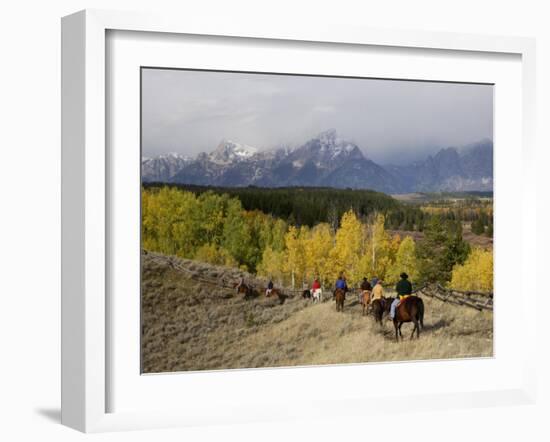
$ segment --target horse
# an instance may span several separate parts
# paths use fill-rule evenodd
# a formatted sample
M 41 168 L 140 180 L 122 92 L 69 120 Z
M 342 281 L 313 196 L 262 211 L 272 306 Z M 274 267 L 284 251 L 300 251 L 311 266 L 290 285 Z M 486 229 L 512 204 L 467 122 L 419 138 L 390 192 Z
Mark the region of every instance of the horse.
M 237 293 L 244 293 L 244 299 L 246 300 L 258 297 L 259 293 L 254 289 L 246 284 L 242 283 L 238 288 Z
M 345 290 L 338 288 L 337 288 L 334 293 L 334 297 L 336 302 L 336 311 L 341 311 L 342 313 L 344 308 L 345 294 Z
M 267 288 L 265 288 L 264 291 L 265 294 L 266 292 L 266 297 L 272 297 L 270 296 L 275 295 L 278 297 L 280 305 L 281 304 L 283 304 L 286 300 L 288 297 L 288 295 L 284 293 L 279 289 L 275 288 L 271 289 L 271 291 L 268 295 L 267 292 Z
M 396 342 L 399 342 L 399 336 L 403 339 L 401 331 L 401 327 L 403 323 L 410 322 L 414 322 L 414 327 L 412 331 L 410 339 L 414 337 L 415 330 L 419 339 L 420 327 L 424 328 L 423 320 L 424 314 L 424 305 L 423 301 L 420 297 L 412 295 L 402 300 L 396 309 L 393 321 L 396 337 Z M 392 304 L 388 302 L 388 306 Z
M 369 306 L 371 298 L 371 291 L 367 290 L 363 290 L 360 297 L 360 300 L 363 307 L 362 310 L 362 315 L 364 316 L 369 314 Z
M 379 298 L 381 299 L 376 299 L 372 301 L 371 305 L 371 309 L 373 313 L 375 320 L 375 322 L 379 323 L 381 327 L 383 326 L 383 322 L 382 320 L 384 313 L 386 310 L 386 306 L 390 306 L 391 302 L 384 298 Z
M 314 290 L 312 295 L 313 297 L 313 301 L 314 303 L 318 302 L 322 302 L 322 291 L 321 289 L 318 289 Z

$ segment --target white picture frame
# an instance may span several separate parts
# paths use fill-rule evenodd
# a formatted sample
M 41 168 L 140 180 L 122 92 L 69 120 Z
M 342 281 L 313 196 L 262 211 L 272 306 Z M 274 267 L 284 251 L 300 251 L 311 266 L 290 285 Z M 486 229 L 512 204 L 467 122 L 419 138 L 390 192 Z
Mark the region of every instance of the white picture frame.
M 122 12 L 85 10 L 62 19 L 62 424 L 86 432 L 209 424 L 213 417 L 199 408 L 192 414 L 179 407 L 162 407 L 156 411 L 110 411 L 108 396 L 112 388 L 109 373 L 113 358 L 108 337 L 112 319 L 108 297 L 108 246 L 113 231 L 108 228 L 112 201 L 109 193 L 108 154 L 106 123 L 109 116 L 106 75 L 107 51 L 106 36 L 109 31 L 141 31 L 183 36 L 191 35 L 283 41 L 291 45 L 300 42 L 357 46 L 365 45 L 386 48 L 425 49 L 474 53 L 481 60 L 485 54 L 510 54 L 521 58 L 521 121 L 515 122 L 521 126 L 520 147 L 524 180 L 520 195 L 522 201 L 520 251 L 522 259 L 522 275 L 526 274 L 526 256 L 535 256 L 536 238 L 532 224 L 535 218 L 534 174 L 529 175 L 534 159 L 535 41 L 527 38 L 383 30 L 314 25 L 300 28 L 280 23 L 270 25 L 253 23 L 236 26 L 231 23 L 212 23 L 192 18 L 174 18 Z M 535 323 L 526 321 L 527 316 L 524 311 L 520 334 L 525 338 L 525 350 L 520 356 L 521 374 L 519 383 L 456 393 L 447 392 L 409 395 L 406 399 L 415 401 L 416 408 L 428 410 L 459 407 L 530 403 L 535 400 Z M 366 396 L 345 397 L 334 393 L 326 399 L 316 398 L 310 401 L 312 407 L 321 407 L 338 400 L 340 413 L 344 414 L 396 409 L 395 396 L 379 396 L 375 404 Z M 286 407 L 263 408 L 246 416 L 229 413 L 217 416 L 217 422 L 248 422 L 296 417 L 301 407 L 290 404 Z M 524 280 L 522 297 L 524 306 L 532 304 L 536 296 L 534 281 Z M 300 369 L 285 370 L 287 378 L 299 376 Z M 250 407 L 252 399 L 235 404 L 235 409 Z M 193 382 L 208 382 L 209 373 Z M 217 382 L 223 382 L 224 373 L 217 373 Z M 170 387 L 169 375 L 162 382 Z M 245 377 L 247 372 L 241 371 L 238 376 Z M 429 371 L 438 369 L 427 365 Z M 359 365 L 352 370 L 362 370 Z

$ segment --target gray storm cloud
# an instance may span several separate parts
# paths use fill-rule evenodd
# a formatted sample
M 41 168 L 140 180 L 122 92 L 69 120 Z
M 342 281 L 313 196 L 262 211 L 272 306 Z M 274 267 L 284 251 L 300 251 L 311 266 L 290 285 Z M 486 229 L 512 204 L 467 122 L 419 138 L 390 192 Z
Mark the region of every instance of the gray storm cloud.
M 223 138 L 264 149 L 282 145 L 291 146 L 300 145 L 328 128 L 336 129 L 340 136 L 356 143 L 368 157 L 379 163 L 401 163 L 418 159 L 440 147 L 461 146 L 486 138 L 493 139 L 493 87 L 489 85 L 303 76 L 151 69 L 144 69 L 142 73 L 142 155 L 149 156 L 172 152 L 193 156 L 200 152 L 213 150 Z

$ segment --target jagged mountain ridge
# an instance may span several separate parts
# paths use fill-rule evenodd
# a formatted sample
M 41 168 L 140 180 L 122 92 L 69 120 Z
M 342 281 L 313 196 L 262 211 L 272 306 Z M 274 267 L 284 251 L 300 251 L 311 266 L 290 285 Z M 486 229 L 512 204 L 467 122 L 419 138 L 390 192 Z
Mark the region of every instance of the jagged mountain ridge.
M 484 140 L 461 149 L 451 147 L 442 149 L 425 160 L 406 166 L 386 165 L 382 166 L 367 158 L 355 143 L 339 138 L 335 130 L 328 130 L 295 149 L 281 148 L 264 151 L 228 140 L 223 140 L 212 153 L 200 153 L 194 160 L 186 157 L 167 156 L 151 159 L 143 160 L 142 180 L 187 184 L 233 187 L 254 185 L 261 187 L 304 186 L 322 186 L 342 188 L 358 188 L 371 189 L 387 193 L 403 193 L 421 191 L 453 191 L 492 190 L 493 180 L 493 146 L 491 140 Z
M 151 181 L 166 182 L 168 181 L 181 170 L 185 167 L 185 165 L 193 161 L 191 158 L 175 153 L 171 153 L 162 155 L 152 158 L 142 157 L 142 179 L 145 181 Z
M 386 170 L 402 180 L 402 185 L 407 191 L 420 192 L 447 191 L 493 191 L 493 143 L 489 140 L 483 140 L 476 143 L 466 146 L 460 150 L 454 147 L 445 148 L 438 151 L 434 156 L 430 155 L 424 162 L 417 162 L 407 166 L 385 166 Z

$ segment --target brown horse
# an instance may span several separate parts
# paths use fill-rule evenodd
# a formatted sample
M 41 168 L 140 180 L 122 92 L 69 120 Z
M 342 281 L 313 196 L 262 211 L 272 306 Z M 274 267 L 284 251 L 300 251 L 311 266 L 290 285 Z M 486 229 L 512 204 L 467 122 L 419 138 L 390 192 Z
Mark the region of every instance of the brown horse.
M 399 339 L 399 335 L 403 339 L 401 331 L 401 327 L 403 323 L 410 322 L 414 322 L 414 327 L 412 331 L 410 339 L 414 337 L 415 330 L 419 339 L 420 327 L 424 327 L 423 323 L 424 311 L 424 305 L 421 298 L 413 295 L 408 297 L 400 302 L 400 303 L 396 309 L 395 315 L 393 322 L 395 328 L 396 340 L 398 343 Z M 387 302 L 390 306 L 391 303 Z
M 336 302 L 336 311 L 341 311 L 342 313 L 344 308 L 345 294 L 345 290 L 337 288 L 334 293 L 334 297 Z
M 367 290 L 363 290 L 361 294 L 362 311 L 362 315 L 364 316 L 369 314 L 369 307 L 371 299 L 371 291 Z
M 252 287 L 244 283 L 239 286 L 237 293 L 243 293 L 244 295 L 244 299 L 247 300 L 255 298 L 259 296 L 259 294 L 257 290 L 256 290 Z
M 279 289 L 275 288 L 273 288 L 270 294 L 266 294 L 267 297 L 269 297 L 273 295 L 278 297 L 280 304 L 283 304 L 286 300 L 288 297 L 288 295 L 284 293 Z M 267 293 L 267 288 L 264 288 L 264 293 Z
M 280 290 L 276 288 L 271 289 L 270 293 L 267 293 L 267 287 L 265 287 L 264 286 L 263 291 L 266 295 L 266 297 L 271 297 L 273 295 L 277 295 L 277 297 L 280 293 Z
M 379 323 L 381 327 L 383 326 L 383 322 L 382 320 L 384 313 L 386 310 L 386 306 L 388 306 L 388 310 L 387 310 L 389 313 L 389 305 L 392 303 L 386 299 L 382 298 L 380 299 L 376 299 L 372 301 L 371 305 L 371 309 L 373 313 L 375 320 L 375 322 Z

